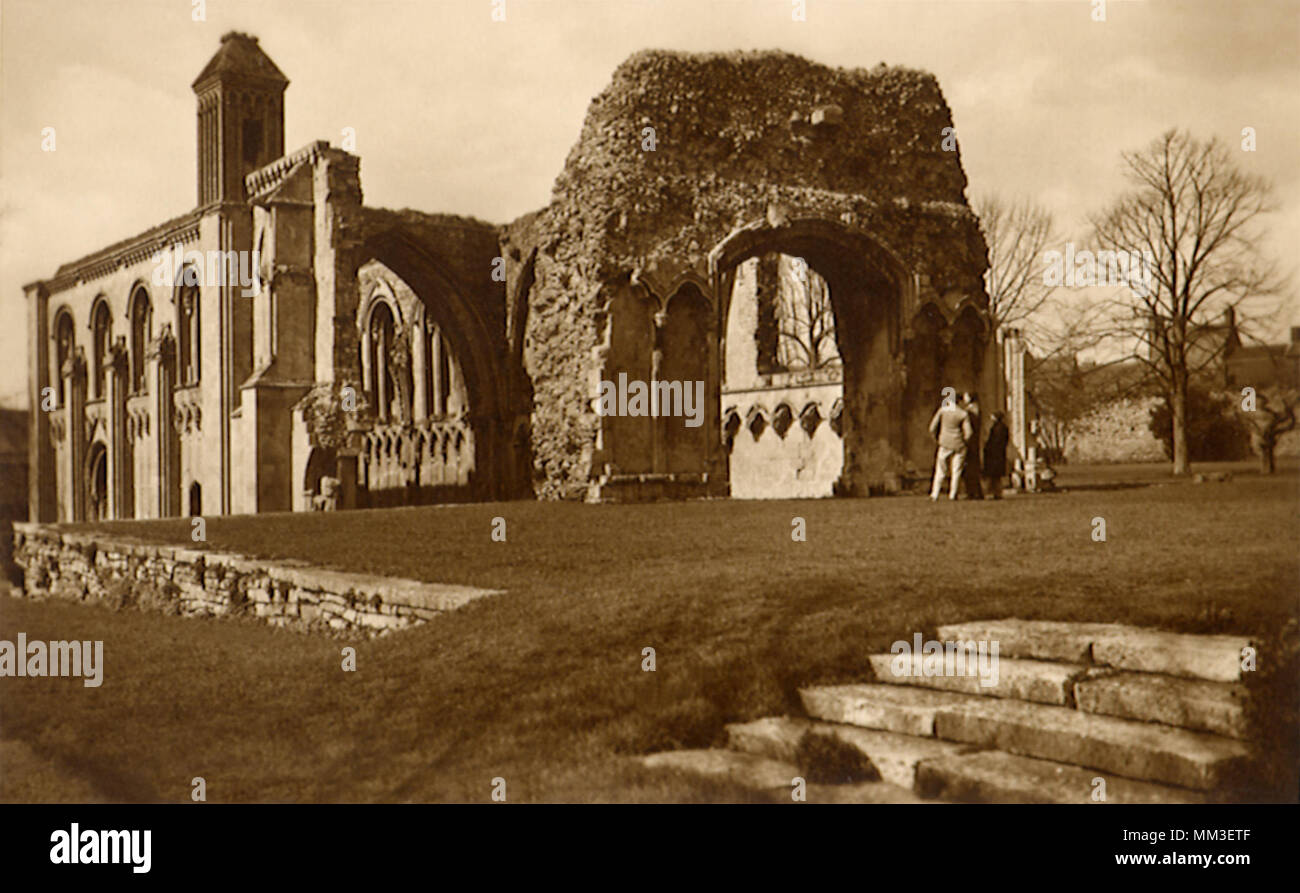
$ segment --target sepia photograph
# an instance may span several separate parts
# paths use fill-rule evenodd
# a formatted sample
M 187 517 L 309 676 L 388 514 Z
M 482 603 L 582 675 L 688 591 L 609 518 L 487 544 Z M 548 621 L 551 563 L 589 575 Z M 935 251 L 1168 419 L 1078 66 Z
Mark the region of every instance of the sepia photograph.
M 763 846 L 769 820 L 814 844 L 827 827 L 908 860 L 930 858 L 912 805 L 975 805 L 960 824 L 1045 841 L 1076 827 L 1079 869 L 1148 865 L 1239 869 L 1286 855 L 1270 817 L 1300 795 L 1300 0 L 4 0 L 0 7 L 0 812 L 26 835 L 9 845 L 35 871 L 161 877 L 230 847 L 207 836 L 290 834 L 317 847 L 337 822 L 362 823 L 360 840 L 427 846 L 414 828 L 551 836 L 546 813 L 500 814 L 506 804 L 565 805 L 567 820 L 599 830 L 617 803 L 635 825 L 650 805 L 732 806 L 733 832 Z M 685 809 L 702 836 L 720 817 Z M 394 867 L 420 863 L 403 844 Z

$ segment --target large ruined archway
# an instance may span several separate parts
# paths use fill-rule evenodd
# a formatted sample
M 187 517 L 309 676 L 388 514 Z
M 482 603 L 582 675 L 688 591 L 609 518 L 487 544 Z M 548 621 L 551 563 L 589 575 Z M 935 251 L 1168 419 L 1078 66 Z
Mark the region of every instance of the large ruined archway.
M 507 486 L 503 417 L 505 380 L 491 323 L 466 296 L 469 291 L 432 251 L 397 228 L 372 236 L 357 255 L 366 259 L 358 266 L 360 301 L 357 309 L 358 357 L 363 387 L 384 382 L 383 372 L 396 363 L 403 368 L 395 380 L 397 399 L 383 392 L 384 405 L 375 415 L 379 425 L 362 436 L 361 460 L 369 475 L 363 477 L 371 504 L 394 504 L 464 498 L 488 498 L 502 494 Z M 396 317 L 392 345 L 384 341 L 388 316 Z M 382 318 L 378 328 L 373 323 L 375 314 Z
M 779 438 L 781 443 L 767 450 L 759 468 L 733 482 L 732 495 L 775 497 L 829 495 L 831 489 L 816 482 L 819 463 L 823 476 L 841 441 L 843 460 L 834 492 L 863 493 L 896 486 L 903 469 L 904 432 L 903 367 L 899 350 L 904 293 L 910 278 L 900 258 L 875 238 L 832 222 L 816 218 L 795 220 L 779 226 L 755 225 L 729 235 L 710 255 L 710 266 L 721 300 L 721 330 L 734 338 L 738 328 L 729 318 L 738 269 L 749 260 L 777 255 L 795 259 L 825 284 L 833 317 L 842 395 L 827 387 L 832 377 L 813 374 L 804 380 L 775 373 L 760 376 L 747 401 L 738 389 L 727 395 L 733 405 L 722 406 L 724 431 L 733 412 L 746 432 L 733 437 Z M 830 424 L 838 400 L 844 412 L 835 427 Z M 724 345 L 723 356 L 736 345 Z
M 501 252 L 514 260 L 512 281 L 528 291 L 521 362 L 532 384 L 530 435 L 537 493 L 546 498 L 637 500 L 725 494 L 729 488 L 727 446 L 762 429 L 800 438 L 837 430 L 844 435 L 839 491 L 862 494 L 899 487 L 925 471 L 921 441 L 907 433 L 929 421 L 947 363 L 908 365 L 913 322 L 924 304 L 937 305 L 947 334 L 962 306 L 983 315 L 987 249 L 965 197 L 967 183 L 956 146 L 940 142 L 952 119 L 934 76 L 909 69 L 836 70 L 784 53 L 699 54 L 646 51 L 626 60 L 590 107 L 581 136 L 557 181 L 551 205 L 510 225 Z M 737 265 L 772 252 L 803 260 L 829 287 L 844 373 L 844 398 L 827 406 L 810 399 L 767 400 L 763 406 L 722 406 L 723 346 Z M 706 383 L 712 432 L 701 444 L 688 437 L 669 449 L 662 428 L 633 411 L 611 418 L 600 396 L 614 379 L 667 382 L 664 367 L 677 336 L 672 306 L 687 281 L 697 287 L 711 311 L 706 349 L 694 346 L 695 357 L 708 356 Z M 975 329 L 962 329 L 952 367 L 972 371 L 979 363 Z M 653 152 L 643 148 L 644 129 L 662 124 Z
M 838 429 L 829 424 L 843 393 L 843 366 L 838 347 L 828 282 L 802 258 L 774 251 L 741 260 L 732 273 L 732 293 L 725 295 L 727 327 L 722 340 L 722 378 L 720 390 L 730 495 L 735 498 L 786 498 L 831 496 L 843 469 L 843 442 Z

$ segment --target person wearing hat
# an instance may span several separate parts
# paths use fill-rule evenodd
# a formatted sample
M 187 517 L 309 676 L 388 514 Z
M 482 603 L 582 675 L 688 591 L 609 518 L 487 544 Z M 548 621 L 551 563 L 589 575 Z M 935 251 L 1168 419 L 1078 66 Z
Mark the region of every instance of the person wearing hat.
M 1005 422 L 1005 415 L 1000 409 L 991 414 L 993 419 L 983 450 L 982 470 L 989 483 L 989 490 L 993 499 L 1000 499 L 1007 467 L 1006 455 L 1009 438 L 1009 430 Z
M 966 458 L 967 444 L 972 435 L 972 428 L 969 414 L 951 396 L 945 398 L 931 420 L 928 430 L 937 441 L 936 462 L 930 500 L 937 502 L 942 491 L 945 477 L 951 476 L 949 499 L 956 500 Z

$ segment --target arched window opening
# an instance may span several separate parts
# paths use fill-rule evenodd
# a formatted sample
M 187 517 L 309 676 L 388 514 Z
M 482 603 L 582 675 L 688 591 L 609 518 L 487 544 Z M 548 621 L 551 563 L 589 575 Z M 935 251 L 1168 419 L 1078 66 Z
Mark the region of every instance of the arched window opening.
M 66 405 L 67 396 L 65 392 L 64 371 L 65 364 L 72 358 L 75 350 L 75 333 L 73 321 L 71 315 L 66 312 L 61 312 L 55 325 L 56 339 L 56 364 L 55 375 L 57 382 L 57 388 L 58 402 L 60 406 Z
M 202 515 L 202 487 L 197 481 L 193 482 L 189 490 L 189 507 L 188 515 L 193 517 Z
M 198 284 L 182 284 L 177 297 L 177 306 L 179 343 L 177 354 L 177 367 L 178 385 L 185 386 L 197 384 L 200 380 L 201 370 L 200 295 Z M 187 268 L 181 272 L 181 282 L 192 283 L 198 279 L 192 268 Z
M 378 418 L 382 421 L 388 421 L 392 415 L 393 404 L 397 395 L 391 352 L 394 344 L 394 318 L 390 308 L 386 302 L 381 301 L 376 303 L 371 313 L 367 331 L 369 342 L 369 364 L 367 388 Z
M 146 389 L 146 355 L 150 330 L 151 307 L 147 291 L 143 288 L 138 288 L 133 296 L 131 306 L 131 342 L 130 346 L 131 380 L 131 392 L 136 394 L 143 393 Z
M 111 313 L 106 302 L 101 300 L 97 303 L 93 312 L 92 330 L 93 334 L 93 360 L 94 366 L 92 376 L 94 387 L 94 395 L 96 399 L 103 399 L 107 396 L 106 389 L 105 363 L 108 357 L 111 345 L 112 331 Z
M 108 519 L 108 492 L 107 451 L 102 443 L 94 443 L 88 456 L 87 489 L 87 504 L 89 516 L 88 520 L 99 521 Z

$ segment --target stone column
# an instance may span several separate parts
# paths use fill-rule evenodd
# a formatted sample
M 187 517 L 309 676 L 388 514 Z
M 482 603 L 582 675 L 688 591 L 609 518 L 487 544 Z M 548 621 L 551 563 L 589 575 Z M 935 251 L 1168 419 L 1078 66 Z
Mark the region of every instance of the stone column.
M 1008 392 L 1008 408 L 1010 416 L 1011 439 L 1016 457 L 1024 461 L 1027 457 L 1026 447 L 1028 439 L 1024 366 L 1024 358 L 1025 350 L 1020 331 L 1016 329 L 1008 329 L 1004 340 L 1005 364 Z
M 27 439 L 28 469 L 27 520 L 48 522 L 59 520 L 59 505 L 56 470 L 56 456 L 45 392 L 46 387 L 59 388 L 56 379 L 63 375 L 62 369 L 54 369 L 51 377 L 50 351 L 53 346 L 54 356 L 58 356 L 58 344 L 52 342 L 49 330 L 49 292 L 43 284 L 34 284 L 26 287 L 29 355 L 29 406 Z
M 426 383 L 428 334 L 426 328 L 423 310 L 418 310 L 411 328 L 411 357 L 413 392 L 412 417 L 415 422 L 424 421 L 428 416 L 428 404 Z
M 61 371 L 64 380 L 66 436 L 67 441 L 59 474 L 66 482 L 68 502 L 59 512 L 61 520 L 86 521 L 85 506 L 86 501 L 84 460 L 86 448 L 85 435 L 85 414 L 87 375 L 84 348 L 78 347 L 75 354 L 66 361 Z
M 434 418 L 442 418 L 447 412 L 443 396 L 442 367 L 443 344 L 439 326 L 434 323 L 430 337 L 431 347 L 431 353 L 430 360 L 432 373 L 431 377 L 432 395 L 432 414 Z
M 844 404 L 842 422 L 844 457 L 841 485 L 849 495 L 866 496 L 873 490 L 891 489 L 897 485 L 903 466 L 903 407 L 904 368 L 898 345 L 897 321 L 890 303 L 899 299 L 880 283 L 855 283 L 846 278 L 843 283 L 831 283 L 833 295 L 838 287 L 848 300 L 838 303 L 837 333 L 844 369 Z
M 128 389 L 128 365 L 124 337 L 119 336 L 110 348 L 104 369 L 106 389 L 105 420 L 107 424 L 109 503 L 108 508 L 109 518 L 115 520 L 131 517 L 133 508 L 131 443 L 126 423 L 126 396 Z
M 446 408 L 447 415 L 458 413 L 465 408 L 460 396 L 460 383 L 461 375 L 457 359 L 454 355 L 449 355 L 447 365 L 448 374 Z
M 152 385 L 150 389 L 154 397 L 152 431 L 146 447 L 154 452 L 157 482 L 157 511 L 160 518 L 180 515 L 179 484 L 179 444 L 174 421 L 174 389 L 175 341 L 171 334 L 169 325 L 164 324 L 159 337 L 150 341 L 147 353 L 147 376 Z
M 391 403 L 391 397 L 388 392 L 388 353 L 390 346 L 387 342 L 384 330 L 380 326 L 375 343 L 375 355 L 371 358 L 376 378 L 376 417 L 381 421 L 388 422 Z
M 664 352 L 664 329 L 668 319 L 666 308 L 662 308 L 653 314 L 652 343 L 649 386 L 651 390 L 649 429 L 651 442 L 651 470 L 656 473 L 664 473 L 666 469 L 666 449 L 662 420 L 655 415 L 654 392 L 661 377 Z
M 357 507 L 358 464 L 358 456 L 355 450 L 345 448 L 339 452 L 336 461 L 336 475 L 339 481 L 337 508 L 342 509 L 352 509 Z

